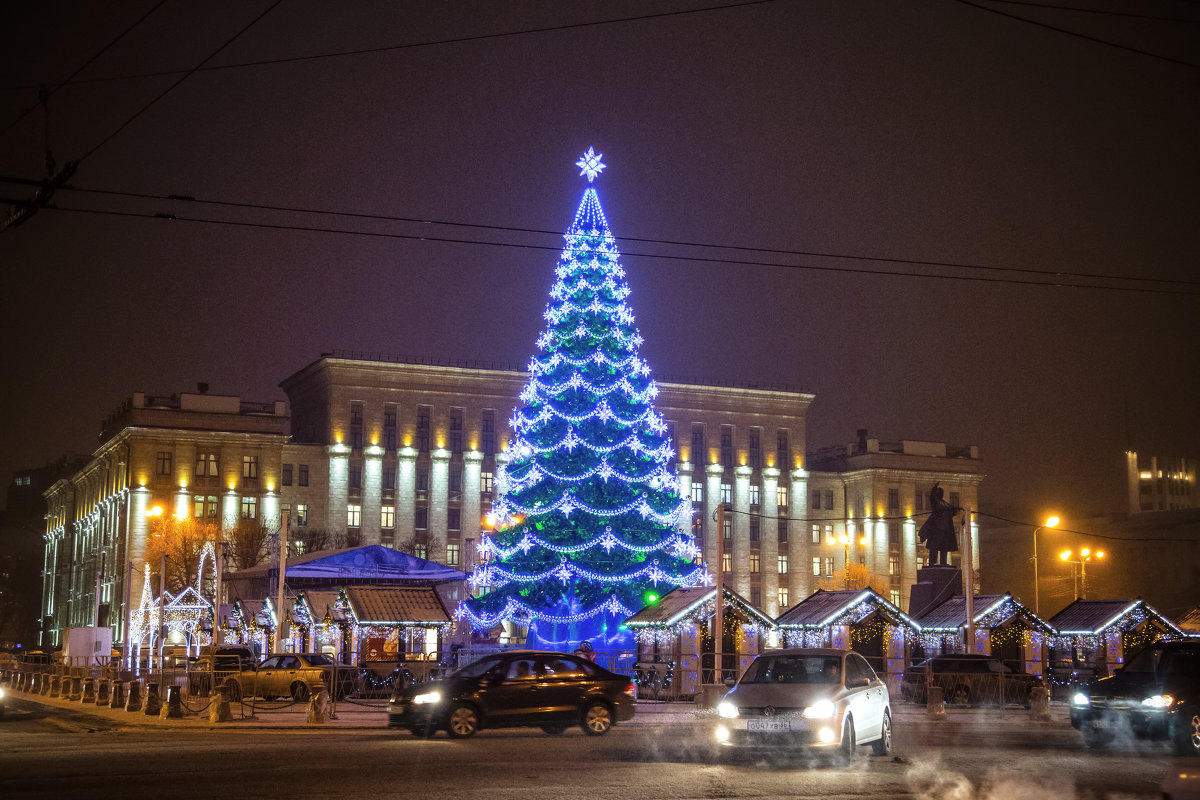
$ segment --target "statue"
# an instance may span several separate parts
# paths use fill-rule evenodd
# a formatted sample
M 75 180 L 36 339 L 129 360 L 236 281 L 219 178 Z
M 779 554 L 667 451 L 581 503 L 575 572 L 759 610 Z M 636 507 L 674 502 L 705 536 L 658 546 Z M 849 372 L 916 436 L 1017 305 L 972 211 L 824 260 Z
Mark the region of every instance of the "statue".
M 936 481 L 929 495 L 930 515 L 920 528 L 918 538 L 928 549 L 931 565 L 950 565 L 949 553 L 958 550 L 957 538 L 955 530 L 954 517 L 961 508 L 952 505 L 944 499 L 944 491 Z

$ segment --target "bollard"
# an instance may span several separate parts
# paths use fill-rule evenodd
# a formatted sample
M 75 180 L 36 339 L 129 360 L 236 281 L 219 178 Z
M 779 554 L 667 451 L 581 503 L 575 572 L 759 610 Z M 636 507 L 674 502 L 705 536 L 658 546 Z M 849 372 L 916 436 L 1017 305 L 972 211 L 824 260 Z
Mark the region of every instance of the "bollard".
M 40 694 L 41 675 L 40 673 L 33 673 L 28 689 L 31 694 Z
M 80 699 L 81 702 L 89 704 L 95 704 L 96 693 L 95 688 L 95 682 L 93 678 L 89 677 L 83 679 L 83 686 Z
M 142 710 L 142 701 L 141 682 L 135 679 L 130 681 L 128 687 L 128 695 L 126 709 L 129 712 L 136 712 Z
M 79 676 L 71 676 L 69 679 L 70 682 L 69 687 L 68 700 L 72 702 L 79 702 L 82 696 L 82 678 Z
M 314 692 L 310 692 L 310 697 L 307 714 L 307 722 L 311 724 L 323 724 L 328 721 L 329 715 L 330 698 L 327 689 L 322 686 Z
M 930 686 L 927 690 L 927 702 L 926 715 L 928 719 L 942 720 L 946 719 L 946 713 L 944 701 L 944 691 L 942 687 L 938 686 Z
M 109 707 L 113 709 L 121 709 L 125 707 L 126 700 L 125 691 L 125 683 L 119 680 L 113 681 L 111 698 Z
M 184 717 L 180 687 L 173 685 L 166 687 L 166 699 L 162 706 L 160 714 L 162 718 L 181 719 Z
M 97 682 L 95 704 L 98 706 L 108 706 L 110 699 L 110 681 L 106 678 L 102 678 Z
M 62 676 L 57 674 L 56 674 L 51 677 L 51 686 L 49 696 L 53 698 L 57 698 L 61 696 L 62 684 Z
M 26 682 L 28 675 L 25 671 L 18 674 L 17 680 L 14 688 L 19 691 L 24 691 Z
M 225 685 L 221 685 L 214 690 L 210 696 L 209 717 L 209 722 L 214 723 L 228 722 L 232 721 L 232 716 L 228 690 Z
M 158 684 L 151 683 L 146 686 L 146 693 L 144 705 L 144 714 L 147 716 L 158 716 L 162 710 L 162 703 Z
M 1049 693 L 1045 686 L 1033 686 L 1030 691 L 1030 704 L 1031 716 L 1033 720 L 1047 722 L 1052 720 L 1049 703 Z
M 53 681 L 53 676 L 49 674 L 45 674 L 42 678 L 40 689 L 40 694 L 45 696 L 50 694 L 51 692 Z

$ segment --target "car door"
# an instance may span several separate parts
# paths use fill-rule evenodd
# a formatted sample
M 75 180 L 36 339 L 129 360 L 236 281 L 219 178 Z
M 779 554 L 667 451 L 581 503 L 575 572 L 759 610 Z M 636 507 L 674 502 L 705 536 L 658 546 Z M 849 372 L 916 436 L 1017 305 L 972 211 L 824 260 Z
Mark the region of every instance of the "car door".
M 856 738 L 860 740 L 873 738 L 879 735 L 882 716 L 882 683 L 862 656 L 856 653 L 851 653 L 846 656 L 844 679 L 849 699 L 849 707 L 855 721 Z
M 275 670 L 271 680 L 271 687 L 272 693 L 281 696 L 290 696 L 291 684 L 298 679 L 303 680 L 303 676 L 300 673 L 302 665 L 300 658 L 294 655 L 286 655 L 280 657 L 279 667 Z
M 521 656 L 513 659 L 500 667 L 494 674 L 482 698 L 486 705 L 484 709 L 490 724 L 499 726 L 529 724 L 529 720 L 540 709 L 541 697 L 537 659 L 531 656 Z
M 259 666 L 256 673 L 247 675 L 243 683 L 243 692 L 248 696 L 271 696 L 272 692 L 270 688 L 268 676 L 277 671 L 281 657 L 274 656 L 264 660 Z
M 568 656 L 544 657 L 539 659 L 541 703 L 546 714 L 557 719 L 574 719 L 582 706 L 584 699 L 588 692 L 590 671 L 578 659 Z

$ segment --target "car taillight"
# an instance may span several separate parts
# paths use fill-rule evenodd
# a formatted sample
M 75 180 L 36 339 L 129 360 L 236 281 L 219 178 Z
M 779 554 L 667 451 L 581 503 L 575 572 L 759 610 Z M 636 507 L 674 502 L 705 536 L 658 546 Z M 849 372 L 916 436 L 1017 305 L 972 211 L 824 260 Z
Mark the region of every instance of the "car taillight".
M 624 693 L 634 699 L 636 699 L 636 687 L 635 683 L 631 679 L 627 684 L 624 689 Z

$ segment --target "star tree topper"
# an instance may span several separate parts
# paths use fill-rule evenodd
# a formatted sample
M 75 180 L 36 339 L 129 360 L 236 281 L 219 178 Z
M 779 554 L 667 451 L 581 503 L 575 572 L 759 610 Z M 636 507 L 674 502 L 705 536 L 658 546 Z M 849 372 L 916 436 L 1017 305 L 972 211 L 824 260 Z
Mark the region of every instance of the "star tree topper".
M 581 168 L 581 175 L 586 175 L 588 179 L 589 183 L 593 182 L 595 177 L 601 173 L 607 166 L 601 162 L 603 153 L 598 154 L 594 152 L 594 148 L 590 147 L 588 150 L 575 165 Z

